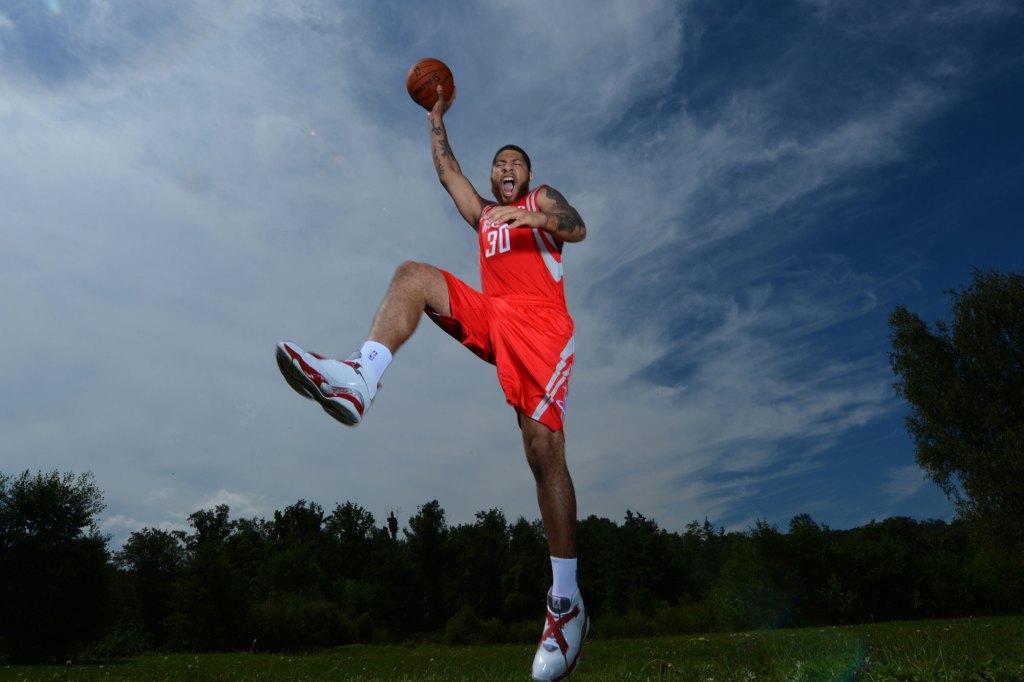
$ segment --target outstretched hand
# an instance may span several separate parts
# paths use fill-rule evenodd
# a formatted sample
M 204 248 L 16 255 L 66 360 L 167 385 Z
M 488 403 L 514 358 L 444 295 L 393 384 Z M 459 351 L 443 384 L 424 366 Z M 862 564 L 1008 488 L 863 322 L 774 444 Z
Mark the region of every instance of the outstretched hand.
M 432 108 L 428 113 L 428 117 L 434 115 L 443 115 L 448 110 L 455 99 L 457 94 L 453 85 L 453 94 L 451 100 L 445 99 L 442 86 L 440 84 L 436 86 L 437 100 Z

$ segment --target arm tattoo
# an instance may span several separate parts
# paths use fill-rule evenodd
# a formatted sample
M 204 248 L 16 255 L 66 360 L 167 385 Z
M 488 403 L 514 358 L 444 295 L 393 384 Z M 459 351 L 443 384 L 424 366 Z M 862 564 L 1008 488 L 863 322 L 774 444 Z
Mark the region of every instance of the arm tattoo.
M 432 116 L 429 119 L 431 133 L 436 137 L 432 152 L 435 168 L 439 176 L 443 176 L 447 170 L 444 165 L 443 159 L 450 159 L 454 162 L 457 163 L 450 145 L 445 134 L 442 124 Z
M 567 233 L 573 233 L 583 227 L 583 220 L 577 211 L 567 201 L 562 194 L 553 188 L 549 187 L 546 190 L 546 197 L 555 203 L 557 220 L 558 224 L 557 231 Z
M 433 158 L 436 170 L 439 176 L 443 176 L 447 169 L 442 159 L 450 159 L 452 163 L 458 164 L 454 154 L 447 140 L 443 138 L 437 141 L 437 144 L 433 150 Z

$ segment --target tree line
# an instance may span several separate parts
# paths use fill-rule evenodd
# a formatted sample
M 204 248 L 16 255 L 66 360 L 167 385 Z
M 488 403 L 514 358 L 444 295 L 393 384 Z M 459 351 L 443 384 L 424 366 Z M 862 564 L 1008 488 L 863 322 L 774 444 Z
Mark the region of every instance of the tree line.
M 294 650 L 361 642 L 442 641 L 448 643 L 533 642 L 540 634 L 544 596 L 550 581 L 546 542 L 540 522 L 519 518 L 511 523 L 499 509 L 478 512 L 473 523 L 451 525 L 437 500 L 422 504 L 402 529 L 393 513 L 382 523 L 361 506 L 346 501 L 328 512 L 318 504 L 300 500 L 268 518 L 231 518 L 228 506 L 198 511 L 188 518 L 189 531 L 140 530 L 113 552 L 96 526 L 96 516 L 103 508 L 102 495 L 91 474 L 25 472 L 15 477 L 0 474 L 0 657 L 9 661 L 62 661 L 70 657 L 109 658 L 147 651 Z M 799 514 L 783 530 L 763 521 L 744 532 L 726 532 L 707 521 L 689 523 L 682 532 L 671 532 L 637 512 L 627 511 L 622 522 L 591 516 L 579 522 L 580 582 L 599 637 L 639 636 L 1020 612 L 1024 600 L 1019 554 L 979 542 L 967 523 L 890 518 L 850 530 L 836 530 Z

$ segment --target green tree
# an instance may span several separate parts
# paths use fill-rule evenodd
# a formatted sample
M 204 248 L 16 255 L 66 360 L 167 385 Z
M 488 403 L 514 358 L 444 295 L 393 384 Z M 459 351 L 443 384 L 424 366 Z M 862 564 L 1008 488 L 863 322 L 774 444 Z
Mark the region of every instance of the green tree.
M 845 574 L 843 582 L 855 596 L 857 620 L 888 620 L 922 617 L 922 577 L 921 560 L 924 549 L 917 541 L 918 522 L 906 517 L 892 517 L 879 522 L 873 521 L 845 535 L 838 550 Z
M 360 640 L 386 643 L 402 639 L 422 629 L 422 611 L 418 605 L 424 598 L 419 586 L 418 567 L 412 556 L 406 543 L 396 540 L 389 527 L 388 531 L 374 534 L 372 547 L 362 580 L 357 583 L 351 581 L 346 600 L 352 613 Z
M 327 576 L 324 567 L 323 557 L 325 546 L 322 530 L 324 515 L 323 509 L 317 504 L 300 500 L 295 504 L 288 507 L 282 512 L 275 511 L 271 531 L 271 551 L 268 561 L 267 571 L 272 589 L 280 591 L 312 596 L 322 596 L 326 591 Z
M 418 507 L 418 513 L 408 520 L 409 529 L 404 531 L 407 539 L 406 545 L 418 572 L 417 585 L 422 601 L 418 608 L 426 628 L 431 631 L 441 630 L 447 619 L 446 605 L 451 572 L 449 530 L 444 510 L 436 499 Z
M 675 577 L 682 572 L 682 566 L 673 560 L 668 541 L 668 534 L 658 527 L 657 523 L 640 513 L 627 510 L 624 522 L 618 533 L 618 555 L 621 561 L 619 575 L 621 581 L 626 610 L 639 612 L 651 609 L 658 602 L 676 603 L 686 587 Z
M 536 619 L 538 608 L 542 608 L 544 595 L 550 585 L 551 579 L 549 553 L 543 526 L 539 519 L 530 521 L 520 516 L 509 528 L 509 554 L 508 565 L 503 578 L 503 598 L 502 615 L 507 622 L 516 622 L 528 620 L 532 622 Z M 588 609 L 590 609 L 590 592 L 588 592 Z
M 724 528 L 715 528 L 706 517 L 702 524 L 695 520 L 689 523 L 681 539 L 681 549 L 684 567 L 682 573 L 686 581 L 684 586 L 686 595 L 694 601 L 700 601 L 705 599 L 716 577 L 724 564 L 728 541 Z
M 127 584 L 139 624 L 150 645 L 164 641 L 166 635 L 165 620 L 170 616 L 174 582 L 180 574 L 185 564 L 184 535 L 181 531 L 167 531 L 150 528 L 132 533 L 115 559 L 116 565 L 126 572 L 128 577 Z
M 808 513 L 795 515 L 789 522 L 789 531 L 782 544 L 782 559 L 788 574 L 783 582 L 795 596 L 795 608 L 790 620 L 790 624 L 826 622 L 833 618 L 843 618 L 841 610 L 845 605 L 844 599 L 849 595 L 842 588 L 842 584 L 838 577 L 828 573 L 832 541 L 830 529 L 826 525 L 818 524 Z
M 708 599 L 725 625 L 730 629 L 745 630 L 778 626 L 784 618 L 787 606 L 787 595 L 779 589 L 774 580 L 775 567 L 759 553 L 758 541 L 742 536 L 728 546 L 725 562 L 712 587 Z M 778 531 L 768 526 L 761 526 L 756 532 L 761 535 L 767 532 L 777 533 Z
M 106 537 L 100 534 L 95 517 L 104 509 L 103 496 L 91 473 L 32 473 L 27 470 L 15 478 L 0 473 L 0 657 L 18 661 L 64 660 L 76 654 L 79 648 L 97 637 L 106 619 L 111 575 Z
M 1024 278 L 1017 274 L 975 270 L 970 287 L 949 291 L 951 320 L 936 322 L 934 332 L 917 316 L 900 305 L 890 317 L 893 351 L 890 355 L 891 368 L 898 377 L 895 388 L 912 406 L 906 424 L 915 444 L 917 462 L 955 504 L 960 515 L 1019 548 L 1024 542 Z
M 333 568 L 337 574 L 346 579 L 359 579 L 364 576 L 373 550 L 374 537 L 377 531 L 374 516 L 361 506 L 347 501 L 342 505 L 337 505 L 335 509 L 324 521 L 324 530 L 327 536 L 334 544 Z
M 476 523 L 461 525 L 450 531 L 450 543 L 453 562 L 453 580 L 458 586 L 458 601 L 469 607 L 481 618 L 493 618 L 501 615 L 506 591 L 502 582 L 511 562 L 510 543 L 510 530 L 503 512 L 498 509 L 476 512 Z
M 246 570 L 239 568 L 233 560 L 229 541 L 237 525 L 229 520 L 229 509 L 227 505 L 219 505 L 213 510 L 201 510 L 190 515 L 188 522 L 194 529 L 194 533 L 186 538 L 187 562 L 185 569 L 175 584 L 174 613 L 167 623 L 175 645 L 180 648 L 198 650 L 210 650 L 239 648 L 250 644 L 243 632 L 243 625 L 249 615 L 253 594 Z

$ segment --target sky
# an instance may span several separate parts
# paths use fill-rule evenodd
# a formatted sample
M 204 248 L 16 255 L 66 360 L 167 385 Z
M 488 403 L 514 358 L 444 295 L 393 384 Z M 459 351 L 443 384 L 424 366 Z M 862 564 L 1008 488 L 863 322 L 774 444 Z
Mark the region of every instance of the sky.
M 596 0 L 416 3 L 348 0 L 6 0 L 0 8 L 0 472 L 92 472 L 107 504 L 99 523 L 115 547 L 141 528 L 185 529 L 190 513 L 227 503 L 233 518 L 267 517 L 302 499 L 326 508 L 354 501 L 382 522 L 393 510 L 403 527 L 421 504 L 437 499 L 452 525 L 472 522 L 476 512 L 500 507 L 509 519 L 539 517 L 513 410 L 505 404 L 494 371 L 427 321 L 400 350 L 363 425 L 346 429 L 288 388 L 274 364 L 274 344 L 285 339 L 326 355 L 345 357 L 361 345 L 395 268 L 406 259 L 431 263 L 479 286 L 476 242 L 433 172 L 425 113 L 405 94 L 406 71 L 420 57 L 438 57 L 452 67 L 459 95 L 445 119 L 452 147 L 471 183 L 486 194 L 491 155 L 509 141 L 531 152 L 535 181 L 556 187 L 587 221 L 588 237 L 564 249 L 566 295 L 576 324 L 576 357 L 566 423 L 567 453 L 581 516 L 622 520 L 629 509 L 677 532 L 694 519 L 741 532 L 762 519 L 783 529 L 797 513 L 841 530 L 892 516 L 952 520 L 954 508 L 917 465 L 889 364 L 888 314 L 902 304 L 930 323 L 948 317 L 948 290 L 966 287 L 975 267 L 1022 272 L 1021 197 L 1024 193 L 1024 7 L 1011 0 L 916 1 Z

